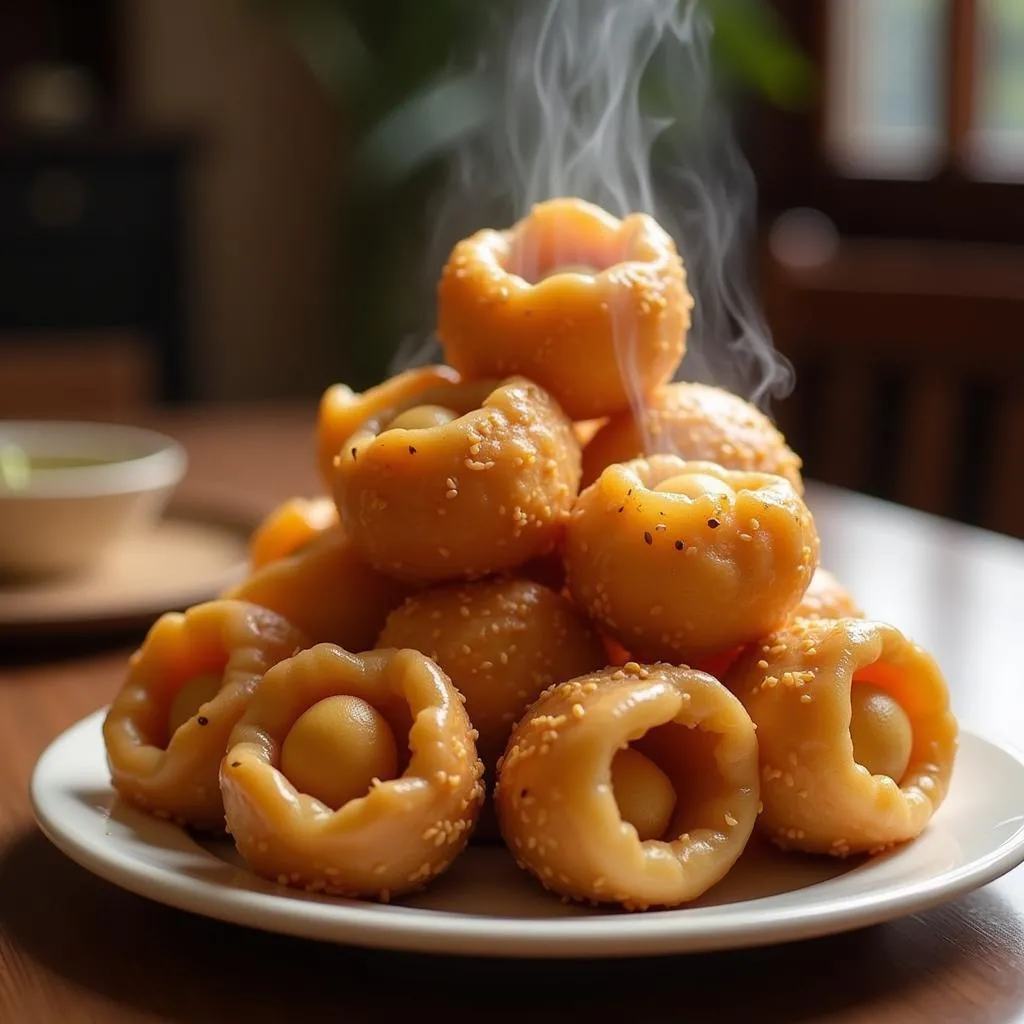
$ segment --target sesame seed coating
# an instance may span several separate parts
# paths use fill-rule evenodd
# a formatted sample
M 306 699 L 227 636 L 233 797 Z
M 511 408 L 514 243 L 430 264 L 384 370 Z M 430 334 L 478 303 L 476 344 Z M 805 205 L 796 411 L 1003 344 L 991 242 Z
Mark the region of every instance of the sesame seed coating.
M 686 287 L 686 272 L 672 240 L 649 215 L 633 214 L 621 220 L 588 203 L 575 199 L 556 199 L 536 205 L 526 217 L 508 231 L 483 230 L 455 245 L 438 285 L 438 333 L 448 362 L 469 379 L 512 373 L 523 374 L 551 392 L 568 415 L 578 420 L 604 416 L 629 406 L 629 386 L 622 376 L 617 346 L 627 338 L 633 350 L 637 385 L 644 394 L 670 378 L 682 359 L 693 300 Z M 568 264 L 587 264 L 594 273 L 560 272 Z
M 475 825 L 484 796 L 482 773 L 468 717 L 451 682 L 433 662 L 414 650 L 383 650 L 355 656 L 333 645 L 322 644 L 299 653 L 268 672 L 251 706 L 232 732 L 228 757 L 223 762 L 220 780 L 228 826 L 240 853 L 255 871 L 270 878 L 286 874 L 290 885 L 331 894 L 387 900 L 420 887 L 443 872 L 465 845 Z M 388 723 L 401 750 L 401 772 L 395 779 L 375 780 L 365 793 L 335 810 L 296 789 L 279 769 L 281 748 L 293 725 L 307 709 L 332 696 L 349 695 L 370 704 Z
M 510 738 L 501 764 L 496 802 L 502 834 L 523 865 L 549 889 L 575 899 L 618 903 L 626 907 L 675 906 L 696 898 L 727 873 L 744 848 L 754 826 L 759 793 L 756 738 L 748 715 L 724 686 L 707 674 L 664 664 L 629 663 L 550 686 L 522 718 Z M 625 746 L 648 758 L 673 784 L 678 797 L 665 838 L 641 841 L 635 828 L 623 820 L 612 785 L 612 762 Z
M 355 449 L 359 457 L 336 462 L 331 486 L 342 523 L 364 560 L 386 574 L 417 583 L 476 578 L 546 555 L 554 548 L 578 489 L 581 458 L 571 423 L 546 391 L 523 378 L 510 378 L 504 382 L 452 385 L 418 396 L 420 401 L 434 400 L 456 411 L 458 418 L 438 426 L 414 431 L 388 426 L 400 409 L 388 408 L 366 422 L 346 443 Z M 406 447 L 415 435 L 417 456 L 410 459 Z
M 784 848 L 844 856 L 915 838 L 925 827 L 946 796 L 955 757 L 958 727 L 950 710 L 947 686 L 933 658 L 892 626 L 856 618 L 794 620 L 736 661 L 725 680 L 745 705 L 758 730 L 764 812 L 759 821 L 766 834 Z M 856 761 L 851 730 L 853 687 L 864 683 L 888 694 L 909 719 L 912 735 L 909 763 L 899 779 L 873 774 Z
M 661 455 L 609 467 L 596 482 L 581 493 L 570 516 L 564 546 L 567 583 L 572 596 L 605 631 L 640 658 L 699 664 L 748 644 L 783 624 L 804 593 L 817 565 L 819 544 L 812 515 L 788 482 L 779 476 L 731 471 L 710 463 L 685 463 L 676 456 Z M 758 530 L 744 538 L 756 518 Z
M 610 418 L 594 435 L 583 451 L 583 487 L 589 486 L 607 466 L 658 453 L 675 454 L 686 460 L 714 462 L 727 469 L 776 474 L 787 478 L 799 495 L 804 494 L 800 459 L 768 417 L 753 405 L 740 397 L 723 389 L 693 382 L 673 382 L 660 387 L 647 397 L 640 424 L 631 408 Z M 756 533 L 760 526 L 752 525 L 750 532 Z

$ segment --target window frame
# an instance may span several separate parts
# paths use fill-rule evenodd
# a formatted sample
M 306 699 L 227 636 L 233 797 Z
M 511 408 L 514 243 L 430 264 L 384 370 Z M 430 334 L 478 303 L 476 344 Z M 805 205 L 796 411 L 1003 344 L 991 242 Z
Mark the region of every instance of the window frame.
M 770 217 L 790 207 L 807 206 L 820 210 L 833 220 L 841 234 L 1001 243 L 1024 241 L 1024 181 L 981 180 L 971 176 L 971 131 L 975 85 L 978 0 L 951 0 L 947 35 L 950 57 L 947 81 L 946 156 L 935 176 L 913 179 L 850 177 L 830 162 L 826 139 L 829 0 L 772 0 L 799 46 L 811 57 L 818 74 L 818 86 L 806 110 L 796 113 L 765 107 L 759 110 L 751 126 L 751 158 L 760 183 L 762 212 Z

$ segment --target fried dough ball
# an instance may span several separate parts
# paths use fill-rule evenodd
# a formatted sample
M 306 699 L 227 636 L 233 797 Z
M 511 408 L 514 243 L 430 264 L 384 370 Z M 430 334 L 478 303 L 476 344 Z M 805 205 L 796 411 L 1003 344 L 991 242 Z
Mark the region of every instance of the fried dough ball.
M 371 568 L 362 561 L 343 530 L 337 525 L 291 556 L 270 563 L 257 570 L 246 580 L 227 592 L 225 596 L 258 604 L 278 612 L 303 631 L 312 643 L 331 642 L 359 651 L 371 648 L 390 611 L 406 597 L 408 588 Z
M 417 396 L 431 389 L 458 382 L 460 378 L 457 372 L 449 367 L 440 365 L 431 365 L 403 371 L 361 394 L 343 384 L 333 385 L 324 392 L 319 406 L 317 426 L 317 457 L 321 478 L 330 490 L 334 459 L 343 449 L 347 440 L 365 421 L 386 408 L 414 401 Z
M 755 406 L 727 390 L 698 383 L 674 382 L 659 388 L 643 402 L 642 427 L 632 409 L 625 410 L 610 419 L 585 446 L 583 457 L 583 486 L 589 486 L 608 465 L 659 453 L 675 454 L 686 460 L 714 462 L 728 469 L 753 471 L 784 476 L 799 494 L 804 494 L 800 458 L 789 448 L 783 436 L 767 416 Z
M 446 869 L 464 847 L 477 820 L 484 793 L 472 727 L 455 687 L 433 662 L 413 650 L 383 650 L 357 655 L 324 643 L 295 655 L 268 673 L 248 711 L 235 728 L 220 773 L 227 824 L 241 855 L 256 872 L 286 885 L 350 897 L 374 897 L 381 900 L 421 888 Z
M 432 582 L 477 577 L 518 566 L 555 548 L 580 481 L 579 449 L 570 422 L 546 392 L 528 380 L 514 378 L 499 384 L 490 383 L 442 388 L 418 397 L 420 406 L 440 406 L 458 414 L 451 422 L 414 429 L 391 426 L 413 407 L 394 407 L 372 417 L 346 443 L 346 450 L 336 462 L 333 479 L 335 497 L 343 525 L 364 558 L 382 572 L 413 582 Z
M 674 787 L 668 776 L 651 760 L 632 747 L 625 747 L 614 756 L 611 766 L 611 781 L 613 794 L 623 821 L 635 827 L 639 840 L 660 839 L 668 828 L 677 799 Z
M 725 876 L 743 851 L 756 821 L 759 792 L 757 745 L 754 727 L 742 706 L 724 686 L 706 674 L 682 667 L 630 663 L 554 686 L 535 703 L 514 730 L 499 769 L 496 803 L 502 834 L 521 866 L 534 874 L 545 887 L 572 898 L 617 903 L 629 909 L 676 906 L 694 900 Z
M 308 793 L 332 809 L 336 809 L 366 792 L 375 780 L 390 780 L 398 775 L 398 756 L 395 738 L 385 719 L 373 706 L 360 698 L 343 695 L 321 700 L 303 713 L 288 733 L 281 750 L 281 771 L 300 792 Z
M 757 639 L 784 623 L 805 592 L 818 561 L 819 543 L 812 516 L 789 482 L 778 476 L 726 470 L 712 463 L 685 462 L 674 456 L 661 455 L 609 467 L 579 498 L 570 517 L 564 548 L 568 587 L 573 597 L 599 625 L 637 658 L 691 663 L 707 661 Z
M 819 566 L 815 571 L 808 588 L 800 602 L 791 614 L 791 618 L 835 619 L 842 618 L 864 618 L 864 613 L 848 590 L 842 585 L 834 575 Z
M 520 373 L 551 392 L 568 415 L 577 420 L 602 417 L 629 407 L 632 391 L 644 395 L 670 378 L 682 360 L 693 301 L 686 287 L 686 274 L 672 239 L 646 214 L 634 214 L 620 220 L 596 206 L 577 199 L 554 199 L 534 206 L 529 215 L 507 231 L 482 230 L 455 246 L 444 269 L 438 291 L 438 333 L 448 362 L 469 380 Z M 624 373 L 621 358 L 629 353 L 628 371 Z
M 154 624 L 130 661 L 127 678 L 104 719 L 103 734 L 113 786 L 125 800 L 156 815 L 203 830 L 223 829 L 224 811 L 218 784 L 219 765 L 227 746 L 230 731 L 244 712 L 266 670 L 305 645 L 305 638 L 277 613 L 240 601 L 219 600 L 198 605 L 183 613 L 166 613 Z
M 250 540 L 250 563 L 254 570 L 295 553 L 338 523 L 337 511 L 332 498 L 307 499 L 296 497 L 288 500 L 271 512 L 254 531 Z
M 604 648 L 598 635 L 568 599 L 534 582 L 520 579 L 495 579 L 439 588 L 412 596 L 390 615 L 378 642 L 379 647 L 412 648 L 425 653 L 440 666 L 465 697 L 468 716 L 479 732 L 478 749 L 486 768 L 493 769 L 518 718 L 543 690 L 554 682 L 590 672 L 607 664 Z
M 782 848 L 840 856 L 881 850 L 920 835 L 946 796 L 956 753 L 958 728 L 950 709 L 946 684 L 933 658 L 890 625 L 851 618 L 836 620 L 797 620 L 763 641 L 735 664 L 727 680 L 758 726 L 764 811 L 759 825 Z

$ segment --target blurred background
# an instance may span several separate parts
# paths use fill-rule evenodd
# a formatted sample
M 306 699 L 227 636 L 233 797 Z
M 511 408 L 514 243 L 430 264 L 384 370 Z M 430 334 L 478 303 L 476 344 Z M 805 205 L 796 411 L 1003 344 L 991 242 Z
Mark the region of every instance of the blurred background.
M 510 0 L 127 0 L 0 0 L 0 417 L 132 418 L 154 404 L 315 400 L 330 381 L 372 384 L 431 330 L 434 280 L 449 243 L 430 223 L 454 151 L 495 116 L 472 76 L 451 72 L 457 56 L 472 52 L 485 12 Z M 774 344 L 796 369 L 796 389 L 771 399 L 771 411 L 805 460 L 808 475 L 1018 536 L 1024 531 L 1024 1 L 1001 0 L 709 0 L 715 71 L 756 180 L 759 201 L 748 253 Z

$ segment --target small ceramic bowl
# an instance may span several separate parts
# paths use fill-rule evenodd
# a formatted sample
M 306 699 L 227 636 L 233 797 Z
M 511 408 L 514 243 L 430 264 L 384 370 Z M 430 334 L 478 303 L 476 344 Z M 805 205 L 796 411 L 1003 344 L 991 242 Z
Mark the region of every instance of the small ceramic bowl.
M 128 532 L 144 530 L 156 522 L 186 470 L 187 458 L 182 446 L 167 436 L 140 428 L 110 424 L 48 421 L 0 421 L 0 575 L 11 577 L 59 574 L 84 571 Z

